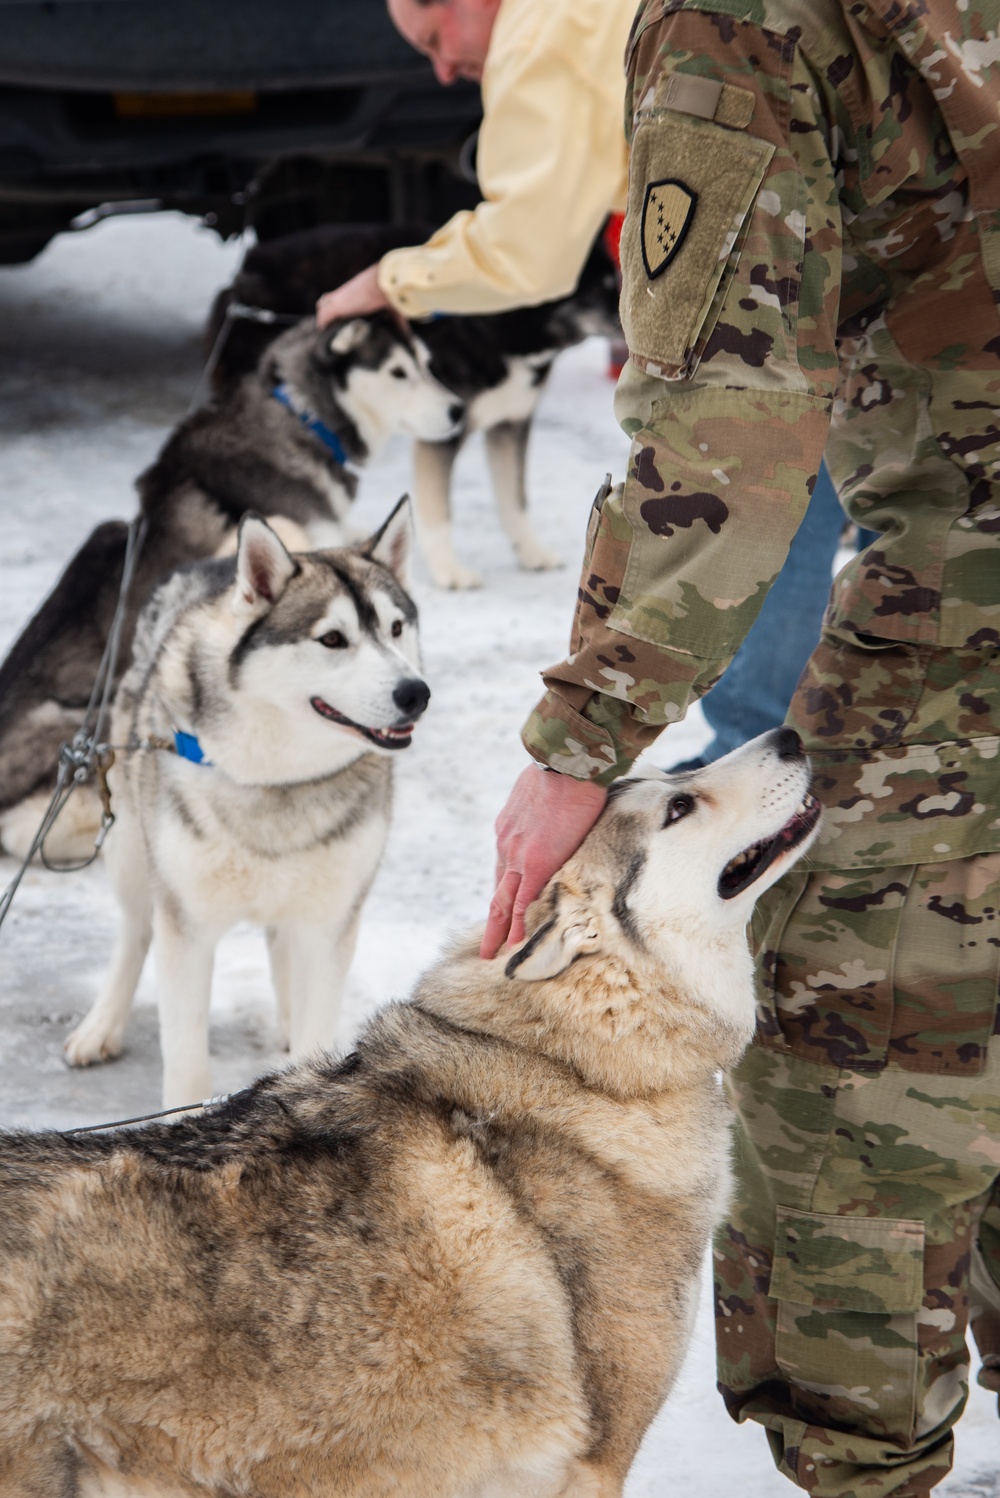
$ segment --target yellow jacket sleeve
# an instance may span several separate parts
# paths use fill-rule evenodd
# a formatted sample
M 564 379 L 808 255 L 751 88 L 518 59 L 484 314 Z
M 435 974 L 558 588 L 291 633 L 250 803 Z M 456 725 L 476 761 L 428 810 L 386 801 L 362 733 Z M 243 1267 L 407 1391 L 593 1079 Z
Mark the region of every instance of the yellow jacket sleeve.
M 392 251 L 380 261 L 379 284 L 391 303 L 406 317 L 417 318 L 435 313 L 488 313 L 550 300 L 571 292 L 606 214 L 624 208 L 627 168 L 623 121 L 625 48 L 635 0 L 545 0 L 504 0 L 495 24 L 482 81 L 484 110 L 477 155 L 477 171 L 484 200 L 472 211 L 459 212 L 423 246 Z

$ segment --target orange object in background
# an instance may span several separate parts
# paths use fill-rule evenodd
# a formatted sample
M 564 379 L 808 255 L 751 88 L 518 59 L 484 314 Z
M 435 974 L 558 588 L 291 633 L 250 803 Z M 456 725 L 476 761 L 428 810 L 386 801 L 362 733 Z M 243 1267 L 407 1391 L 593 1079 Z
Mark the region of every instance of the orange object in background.
M 153 93 L 117 92 L 113 95 L 115 115 L 122 119 L 135 118 L 165 119 L 186 116 L 202 116 L 224 114 L 250 113 L 257 109 L 257 92 L 250 90 L 227 90 L 204 92 L 180 92 L 174 91 Z
M 602 236 L 604 245 L 618 272 L 619 288 L 621 284 L 620 255 L 620 239 L 625 215 L 616 213 L 611 215 L 605 225 Z M 608 373 L 609 378 L 617 380 L 621 373 L 628 356 L 628 348 L 624 339 L 610 339 Z
M 604 227 L 602 235 L 603 242 L 608 254 L 620 272 L 620 240 L 625 214 L 615 213 L 610 215 Z

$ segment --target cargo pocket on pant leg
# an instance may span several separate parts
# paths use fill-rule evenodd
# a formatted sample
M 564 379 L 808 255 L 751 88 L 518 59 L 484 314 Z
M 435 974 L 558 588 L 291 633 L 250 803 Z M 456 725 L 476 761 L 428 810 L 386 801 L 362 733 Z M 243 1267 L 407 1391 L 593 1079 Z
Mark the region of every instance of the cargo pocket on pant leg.
M 786 927 L 809 882 L 808 874 L 792 872 L 776 882 L 757 902 L 751 919 L 750 943 L 755 962 L 756 1042 L 780 1049 L 788 1049 L 778 1015 L 776 990 L 779 956 Z
M 789 1383 L 794 1414 L 811 1426 L 848 1428 L 908 1449 L 915 1431 L 918 1366 L 917 1314 L 923 1299 L 924 1224 L 918 1220 L 857 1218 L 804 1212 L 778 1207 L 771 1295 L 777 1302 L 775 1358 Z
M 1000 946 L 996 945 L 997 890 L 1000 879 L 1000 853 L 989 852 L 941 863 L 918 863 L 899 921 L 894 972 L 894 1005 L 888 1057 L 893 1065 L 911 1072 L 972 1077 L 984 1071 L 989 1043 L 996 1026 L 998 984 L 1000 980 Z

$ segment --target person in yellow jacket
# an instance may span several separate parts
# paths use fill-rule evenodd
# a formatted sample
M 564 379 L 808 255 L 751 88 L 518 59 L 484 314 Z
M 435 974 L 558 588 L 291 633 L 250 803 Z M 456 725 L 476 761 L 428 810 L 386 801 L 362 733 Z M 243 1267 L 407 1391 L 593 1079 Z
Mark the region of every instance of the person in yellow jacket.
M 324 295 L 316 306 L 319 325 L 389 307 L 410 320 L 438 314 L 486 314 L 549 301 L 573 292 L 592 244 L 609 213 L 624 210 L 627 185 L 626 147 L 623 127 L 624 55 L 637 0 L 387 0 L 390 16 L 403 37 L 431 60 L 438 79 L 447 85 L 459 77 L 480 80 L 484 113 L 477 149 L 477 175 L 484 199 L 473 210 L 458 212 L 422 246 L 395 250 L 339 288 Z

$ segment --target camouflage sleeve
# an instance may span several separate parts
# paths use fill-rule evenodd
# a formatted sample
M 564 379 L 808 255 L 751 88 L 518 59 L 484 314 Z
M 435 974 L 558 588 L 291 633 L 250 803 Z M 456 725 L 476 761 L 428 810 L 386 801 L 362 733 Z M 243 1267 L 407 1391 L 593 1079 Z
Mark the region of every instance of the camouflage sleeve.
M 568 659 L 542 673 L 547 691 L 524 727 L 523 740 L 533 757 L 577 778 L 610 783 L 722 673 L 753 621 L 784 560 L 816 479 L 829 425 L 837 368 L 835 339 L 841 279 L 841 219 L 823 95 L 795 37 L 714 12 L 710 0 L 650 1 L 636 23 L 628 58 L 627 118 L 631 121 L 629 203 L 622 241 L 622 316 L 631 355 L 616 396 L 616 413 L 632 444 L 626 482 L 594 505 Z

